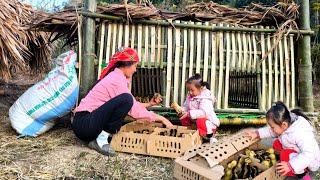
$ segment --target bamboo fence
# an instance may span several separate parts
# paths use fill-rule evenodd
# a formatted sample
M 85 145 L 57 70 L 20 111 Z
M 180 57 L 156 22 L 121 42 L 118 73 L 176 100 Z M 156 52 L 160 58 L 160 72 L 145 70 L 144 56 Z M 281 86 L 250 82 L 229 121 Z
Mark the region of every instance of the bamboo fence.
M 99 73 L 103 64 L 107 64 L 109 59 L 117 50 L 120 46 L 129 46 L 137 50 L 141 61 L 139 65 L 140 69 L 133 80 L 134 88 L 133 94 L 140 94 L 147 95 L 159 91 L 164 96 L 165 106 L 169 106 L 171 102 L 177 102 L 182 104 L 187 93 L 185 87 L 185 80 L 190 76 L 196 73 L 200 73 L 205 81 L 209 82 L 212 92 L 217 100 L 214 106 L 218 109 L 243 108 L 258 108 L 262 110 L 268 109 L 274 101 L 281 100 L 287 103 L 291 109 L 296 103 L 296 92 L 294 48 L 294 34 L 286 34 L 280 41 L 277 41 L 274 33 L 231 31 L 214 31 L 184 27 L 176 27 L 156 25 L 132 24 L 129 25 L 114 21 L 104 21 L 100 26 L 99 44 L 102 46 L 99 52 Z M 229 24 L 217 24 L 201 23 L 197 22 L 198 25 L 229 27 L 236 27 Z M 195 22 L 174 21 L 174 23 L 180 23 L 193 25 Z M 270 27 L 255 26 L 254 28 L 266 29 Z M 260 61 L 264 55 L 268 56 L 260 64 Z M 274 50 L 270 49 L 275 45 Z M 162 76 L 165 71 L 165 77 Z

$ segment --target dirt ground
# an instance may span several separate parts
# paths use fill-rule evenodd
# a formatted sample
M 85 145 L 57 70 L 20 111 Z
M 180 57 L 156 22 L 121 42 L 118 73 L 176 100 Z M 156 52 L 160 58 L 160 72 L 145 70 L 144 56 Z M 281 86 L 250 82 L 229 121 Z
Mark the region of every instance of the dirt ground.
M 123 153 L 119 153 L 116 157 L 110 157 L 104 156 L 88 148 L 75 137 L 68 123 L 60 123 L 47 133 L 36 138 L 29 138 L 17 139 L 17 135 L 10 125 L 8 117 L 8 105 L 13 99 L 5 101 L 2 98 L 2 108 L 0 105 L 0 179 L 173 179 L 173 159 L 153 157 Z M 233 133 L 238 130 L 221 128 L 219 137 L 225 136 Z M 315 102 L 318 112 L 320 109 L 320 97 L 317 93 Z M 320 170 L 314 174 L 314 179 L 320 179 Z

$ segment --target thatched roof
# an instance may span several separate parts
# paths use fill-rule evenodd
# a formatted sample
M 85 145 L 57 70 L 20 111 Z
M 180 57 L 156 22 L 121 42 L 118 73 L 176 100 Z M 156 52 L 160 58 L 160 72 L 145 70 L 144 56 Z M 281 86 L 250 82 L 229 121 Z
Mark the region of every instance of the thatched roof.
M 227 23 L 242 26 L 264 25 L 284 29 L 297 29 L 295 21 L 298 16 L 298 12 L 299 6 L 294 3 L 289 4 L 279 3 L 273 6 L 264 6 L 260 4 L 251 3 L 248 7 L 242 8 L 233 8 L 215 3 L 210 2 L 208 3 L 199 3 L 187 6 L 184 12 L 168 12 L 155 8 L 151 3 L 139 4 L 101 4 L 97 6 L 97 13 L 121 17 L 129 23 L 135 20 L 139 20 L 143 19 L 148 20 L 157 20 L 161 19 L 170 21 L 175 20 L 195 21 L 217 23 Z M 57 36 L 67 36 L 70 42 L 75 41 L 77 38 L 76 27 L 77 29 L 77 14 L 75 9 L 66 9 L 66 10 L 53 14 L 47 14 L 39 18 L 35 18 L 30 28 L 34 28 L 54 32 L 58 32 Z M 287 26 L 282 28 L 281 25 Z
M 34 70 L 39 71 L 43 70 L 47 68 L 49 63 L 48 59 L 50 59 L 51 55 L 51 45 L 47 44 L 47 41 L 49 37 L 48 33 L 34 31 L 24 28 L 23 29 L 24 25 L 29 24 L 37 12 L 29 5 L 23 4 L 17 0 L 12 0 L 8 1 L 0 1 L 0 47 L 0 75 L 2 79 L 7 80 L 11 77 L 13 72 L 21 71 Z

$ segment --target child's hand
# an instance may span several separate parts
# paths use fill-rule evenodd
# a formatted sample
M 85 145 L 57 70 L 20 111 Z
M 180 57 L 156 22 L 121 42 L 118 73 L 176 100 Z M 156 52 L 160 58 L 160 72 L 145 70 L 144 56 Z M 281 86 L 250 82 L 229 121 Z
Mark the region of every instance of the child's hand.
M 162 97 L 159 93 L 155 93 L 151 100 L 149 102 L 151 106 L 157 105 L 161 103 L 162 101 Z
M 181 120 L 187 118 L 189 115 L 189 113 L 183 112 L 183 114 L 178 118 Z
M 288 162 L 282 161 L 283 162 L 277 163 L 276 168 L 277 171 L 283 176 L 284 176 L 291 171 L 291 170 L 290 166 Z
M 259 135 L 257 130 L 255 129 L 247 129 L 243 131 L 243 134 L 247 137 L 248 137 L 252 140 L 260 137 L 259 136 Z

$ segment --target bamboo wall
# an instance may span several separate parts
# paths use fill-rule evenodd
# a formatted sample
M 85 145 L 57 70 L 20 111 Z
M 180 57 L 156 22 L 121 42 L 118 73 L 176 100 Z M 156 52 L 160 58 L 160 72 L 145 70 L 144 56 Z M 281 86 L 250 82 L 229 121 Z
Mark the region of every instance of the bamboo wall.
M 116 51 L 120 46 L 127 46 L 136 49 L 141 59 L 140 67 L 145 68 L 149 68 L 153 67 L 160 68 L 166 71 L 166 77 L 164 77 L 164 86 L 162 94 L 165 96 L 165 105 L 169 106 L 172 101 L 181 103 L 185 100 L 186 92 L 184 83 L 186 79 L 195 73 L 201 73 L 204 80 L 210 83 L 212 92 L 216 97 L 217 101 L 214 106 L 218 109 L 225 109 L 233 107 L 232 104 L 238 93 L 242 91 L 241 88 L 235 90 L 234 86 L 241 87 L 255 84 L 259 87 L 252 87 L 251 94 L 248 90 L 242 90 L 249 92 L 248 101 L 258 101 L 259 109 L 264 110 L 269 108 L 274 101 L 278 100 L 282 100 L 290 107 L 294 107 L 296 102 L 296 94 L 295 89 L 297 84 L 295 80 L 294 44 L 294 38 L 292 34 L 287 35 L 277 44 L 275 48 L 262 63 L 259 63 L 260 59 L 268 52 L 275 43 L 276 39 L 273 34 L 269 34 L 253 32 L 215 32 L 190 28 L 177 28 L 161 26 L 134 24 L 129 25 L 115 22 L 105 22 L 99 25 L 98 51 L 99 67 L 98 73 L 100 74 L 103 64 L 107 64 L 109 59 Z M 231 77 L 237 73 L 251 78 L 251 80 L 235 81 Z M 208 26 L 230 26 L 221 24 L 212 24 L 204 23 Z M 176 23 L 195 24 L 192 22 L 182 22 L 176 21 Z M 261 94 L 261 98 L 258 98 L 258 90 Z M 251 76 L 255 76 L 259 79 L 254 80 Z M 195 23 L 200 25 L 203 23 Z

